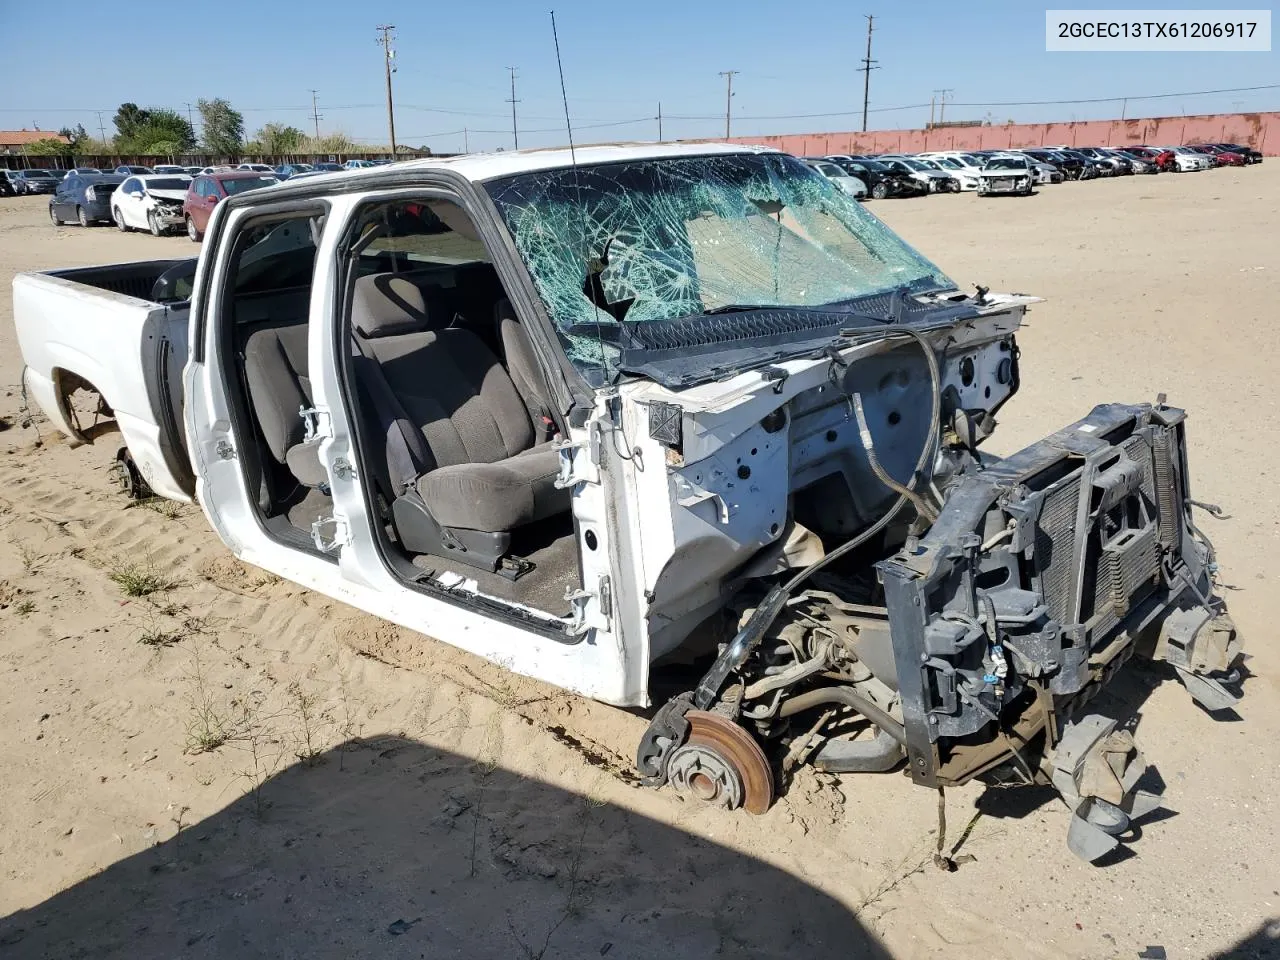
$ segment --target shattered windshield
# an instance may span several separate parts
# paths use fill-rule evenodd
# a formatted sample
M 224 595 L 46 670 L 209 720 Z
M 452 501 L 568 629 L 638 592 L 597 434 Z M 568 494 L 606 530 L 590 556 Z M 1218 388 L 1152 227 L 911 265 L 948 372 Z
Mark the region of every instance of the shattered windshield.
M 955 284 L 837 186 L 795 158 L 781 154 L 734 154 L 653 159 L 525 173 L 490 182 L 487 187 L 577 368 L 593 383 L 610 379 L 619 356 L 607 328 L 626 323 L 695 318 L 711 313 L 773 307 L 813 308 L 903 288 L 913 293 L 955 288 Z

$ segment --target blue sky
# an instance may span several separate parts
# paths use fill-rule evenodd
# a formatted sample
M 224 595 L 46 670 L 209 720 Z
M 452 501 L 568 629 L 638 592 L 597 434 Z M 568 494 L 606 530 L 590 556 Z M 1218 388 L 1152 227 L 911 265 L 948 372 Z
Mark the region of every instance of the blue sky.
M 387 142 L 382 57 L 373 29 L 380 23 L 396 24 L 397 135 L 400 142 L 460 151 L 466 126 L 471 150 L 511 146 L 508 66 L 516 65 L 522 147 L 564 142 L 563 121 L 548 9 L 555 2 L 569 96 L 579 141 L 656 137 L 658 101 L 662 102 L 666 138 L 721 135 L 724 128 L 725 70 L 734 70 L 735 135 L 857 129 L 861 119 L 865 13 L 876 14 L 871 128 L 919 127 L 928 120 L 930 96 L 939 87 L 953 90 L 946 118 L 1031 121 L 1117 117 L 1120 103 L 985 106 L 995 101 L 1073 100 L 1280 84 L 1280 55 L 1274 53 L 1092 54 L 1044 52 L 1044 6 L 1020 2 L 834 2 L 780 3 L 775 0 L 649 0 L 627 3 L 550 0 L 545 4 L 441 0 L 407 3 L 318 0 L 289 4 L 221 0 L 207 4 L 114 6 L 65 0 L 53 6 L 0 0 L 0 129 L 53 128 L 81 123 L 96 136 L 100 108 L 106 125 L 121 101 L 185 110 L 200 97 L 227 97 L 244 115 L 249 133 L 271 120 L 311 129 L 310 88 L 318 89 L 322 132 L 338 130 L 368 142 Z M 1280 89 L 1128 102 L 1128 116 L 1280 109 Z M 49 42 L 57 35 L 68 41 L 68 52 L 51 58 Z M 1238 7 L 1201 2 L 1194 7 Z

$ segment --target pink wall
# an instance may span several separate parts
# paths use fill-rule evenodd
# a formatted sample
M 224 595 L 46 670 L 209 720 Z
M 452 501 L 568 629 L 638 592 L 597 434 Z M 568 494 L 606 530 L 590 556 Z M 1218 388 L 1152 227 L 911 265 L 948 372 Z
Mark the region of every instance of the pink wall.
M 1280 112 L 1268 112 L 1102 121 L 944 128 L 933 130 L 903 130 L 799 134 L 732 138 L 735 142 L 770 145 L 796 155 L 863 154 L 958 149 L 965 150 L 1054 145 L 1083 146 L 1122 146 L 1132 144 L 1175 145 L 1199 142 L 1233 142 L 1248 145 L 1268 155 L 1280 155 Z

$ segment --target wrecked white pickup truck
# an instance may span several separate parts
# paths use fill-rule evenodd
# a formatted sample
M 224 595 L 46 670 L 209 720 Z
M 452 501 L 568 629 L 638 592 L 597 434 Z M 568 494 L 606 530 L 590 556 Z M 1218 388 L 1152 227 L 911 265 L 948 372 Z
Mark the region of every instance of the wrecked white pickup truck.
M 122 431 L 121 472 L 131 490 L 197 500 L 228 547 L 248 562 L 525 674 L 616 705 L 644 708 L 663 689 L 636 761 L 645 779 L 730 808 L 767 809 L 783 774 L 801 760 L 841 773 L 905 769 L 917 784 L 937 787 L 970 781 L 1053 783 L 1073 806 L 1071 848 L 1094 860 L 1159 799 L 1134 788 L 1145 765 L 1129 734 L 1086 705 L 1132 655 L 1168 661 L 1195 697 L 1212 710 L 1230 706 L 1239 641 L 1213 586 L 1213 552 L 1192 521 L 1183 413 L 1164 404 L 1109 405 L 1005 460 L 980 450 L 1020 379 L 1015 332 L 1032 297 L 961 293 L 950 279 L 824 178 L 793 157 L 771 151 L 701 144 L 517 152 L 422 161 L 302 181 L 229 198 L 214 214 L 198 264 L 167 261 L 21 275 L 13 283 L 27 394 L 61 430 L 83 439 L 68 398 L 77 387 L 98 391 Z

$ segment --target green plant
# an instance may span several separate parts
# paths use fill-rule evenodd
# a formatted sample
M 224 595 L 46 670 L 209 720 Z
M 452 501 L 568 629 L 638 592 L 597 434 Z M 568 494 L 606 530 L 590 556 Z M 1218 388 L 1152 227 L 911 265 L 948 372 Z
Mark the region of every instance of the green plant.
M 19 601 L 14 605 L 14 609 L 17 614 L 24 617 L 35 611 L 36 605 L 31 599 L 27 598 Z
M 218 701 L 207 682 L 200 650 L 196 648 L 192 655 L 192 668 L 188 676 L 188 706 L 190 711 L 185 730 L 186 737 L 185 752 L 192 754 L 212 752 L 241 734 L 242 728 L 227 706 Z
M 143 561 L 127 561 L 116 558 L 108 572 L 109 579 L 118 585 L 128 597 L 147 597 L 154 593 L 172 590 L 181 584 L 163 573 L 149 556 Z

